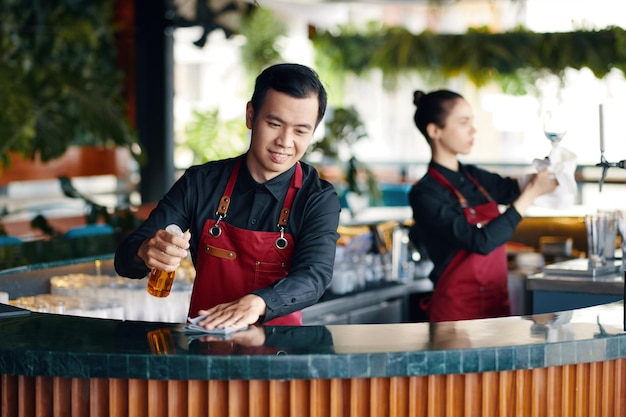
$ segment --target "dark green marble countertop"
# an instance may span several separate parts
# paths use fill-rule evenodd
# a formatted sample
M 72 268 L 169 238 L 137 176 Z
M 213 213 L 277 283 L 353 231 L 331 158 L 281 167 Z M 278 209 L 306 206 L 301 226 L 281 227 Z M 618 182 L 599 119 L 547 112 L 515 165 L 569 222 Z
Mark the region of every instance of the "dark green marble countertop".
M 626 358 L 626 339 L 623 302 L 555 314 L 443 323 L 432 325 L 424 323 L 253 328 L 224 340 L 218 339 L 203 341 L 189 338 L 182 333 L 182 325 L 97 319 L 37 313 L 24 317 L 0 319 L 0 374 L 75 377 L 224 380 L 229 379 L 295 379 L 381 377 L 465 373 L 527 369 Z M 151 341 L 155 334 L 170 335 L 160 353 Z

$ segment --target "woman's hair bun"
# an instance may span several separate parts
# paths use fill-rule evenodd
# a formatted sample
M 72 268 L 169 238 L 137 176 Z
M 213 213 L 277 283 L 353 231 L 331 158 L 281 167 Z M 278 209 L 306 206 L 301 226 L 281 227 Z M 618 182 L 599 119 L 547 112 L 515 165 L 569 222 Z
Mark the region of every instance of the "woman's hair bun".
M 419 106 L 419 104 L 422 99 L 425 95 L 425 93 L 424 92 L 420 90 L 415 90 L 413 96 L 413 103 L 415 106 Z

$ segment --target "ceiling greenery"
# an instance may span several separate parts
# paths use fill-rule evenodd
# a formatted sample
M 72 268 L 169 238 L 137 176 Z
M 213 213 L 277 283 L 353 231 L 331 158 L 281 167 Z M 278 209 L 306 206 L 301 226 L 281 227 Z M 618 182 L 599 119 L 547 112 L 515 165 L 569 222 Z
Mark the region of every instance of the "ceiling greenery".
M 479 87 L 491 81 L 504 81 L 514 79 L 531 80 L 540 75 L 551 74 L 562 76 L 567 68 L 579 69 L 588 68 L 600 79 L 615 68 L 623 71 L 626 67 L 626 33 L 622 28 L 612 27 L 601 30 L 585 30 L 562 33 L 537 33 L 521 28 L 502 33 L 490 33 L 486 28 L 473 28 L 462 34 L 438 34 L 427 31 L 417 34 L 400 27 L 385 27 L 371 23 L 365 30 L 358 30 L 353 27 L 343 26 L 330 30 L 314 33 L 312 37 L 318 61 L 325 67 L 332 67 L 335 72 L 361 74 L 374 69 L 382 70 L 385 76 L 392 78 L 407 72 L 420 72 L 427 75 L 438 74 L 442 79 L 465 75 Z M 518 88 L 518 93 L 524 93 L 523 88 Z
M 58 157 L 72 144 L 131 146 L 137 143 L 136 134 L 129 125 L 123 95 L 123 75 L 116 61 L 116 28 L 113 16 L 115 3 L 108 0 L 65 0 L 59 1 L 3 0 L 0 6 L 2 21 L 0 28 L 0 115 L 0 169 L 13 151 L 32 159 L 37 153 L 44 161 Z M 615 68 L 624 71 L 626 64 L 626 32 L 618 27 L 562 33 L 535 33 L 522 28 L 503 33 L 492 33 L 483 28 L 469 30 L 463 34 L 438 34 L 428 31 L 415 34 L 402 27 L 385 27 L 378 23 L 371 23 L 364 29 L 345 26 L 310 34 L 316 52 L 317 68 L 325 68 L 332 78 L 341 79 L 347 73 L 361 74 L 376 69 L 382 70 L 388 80 L 405 73 L 417 73 L 441 79 L 464 75 L 479 86 L 495 80 L 508 87 L 508 92 L 523 94 L 535 77 L 547 74 L 562 75 L 566 68 L 588 68 L 600 79 Z M 243 55 L 248 57 L 246 66 L 259 67 L 266 61 L 277 60 L 276 44 L 282 39 L 284 28 L 258 12 L 255 19 L 247 19 L 240 31 L 249 38 Z M 249 17 L 250 9 L 238 12 Z

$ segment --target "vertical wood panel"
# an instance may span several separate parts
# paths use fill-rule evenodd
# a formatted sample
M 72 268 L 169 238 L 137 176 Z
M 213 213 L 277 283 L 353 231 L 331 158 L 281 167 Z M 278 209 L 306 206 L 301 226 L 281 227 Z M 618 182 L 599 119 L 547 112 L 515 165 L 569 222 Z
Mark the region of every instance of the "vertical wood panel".
M 482 411 L 482 390 L 481 375 L 476 373 L 466 374 L 464 384 L 464 409 L 465 415 L 479 417 L 483 416 L 487 417 Z
M 35 379 L 35 390 L 36 394 L 35 417 L 52 417 L 52 377 L 37 376 Z
M 532 403 L 532 370 L 519 370 L 517 371 L 507 371 L 507 373 L 511 372 L 514 376 L 515 380 L 515 402 L 513 405 L 513 410 L 510 416 L 531 417 Z
M 31 417 L 35 415 L 35 383 L 33 377 L 22 376 L 18 376 L 18 417 Z
M 330 404 L 331 410 L 330 417 L 344 417 L 349 416 L 350 404 L 348 398 L 350 387 L 350 381 L 341 379 L 332 379 L 330 384 L 331 398 Z
M 128 411 L 128 417 L 148 417 L 148 380 L 132 379 L 128 379 Z
M 249 413 L 250 417 L 269 417 L 269 381 L 251 380 L 249 383 Z
M 601 417 L 601 408 L 603 385 L 603 380 L 602 363 L 591 363 L 589 366 L 589 379 L 588 390 L 589 406 L 588 417 Z M 609 389 L 611 388 L 607 387 L 605 388 Z
M 269 386 L 270 397 L 269 417 L 287 417 L 289 410 L 289 382 L 282 380 L 271 380 Z
M 347 414 L 343 414 L 343 400 L 344 396 L 343 389 L 343 380 L 339 379 L 330 379 L 330 395 L 331 393 L 330 402 L 330 417 L 341 417 Z
M 67 378 L 55 377 L 52 380 L 52 415 L 55 417 L 65 417 L 70 415 L 71 405 L 71 380 Z
M 194 381 L 198 387 L 198 392 L 201 392 L 203 401 L 197 402 L 203 407 L 192 410 L 190 406 L 189 410 L 189 416 L 203 415 L 207 415 L 211 417 L 219 417 L 228 415 L 228 386 L 227 381 L 212 381 L 214 380 L 206 382 L 200 381 Z M 197 414 L 202 410 L 208 410 L 209 411 L 205 411 L 201 414 Z
M 231 380 L 227 382 L 228 390 L 228 417 L 244 417 L 248 415 L 249 405 L 249 394 L 247 381 L 237 380 Z
M 416 417 L 428 417 L 429 407 L 427 401 L 429 390 L 429 381 L 428 377 L 422 376 L 417 376 L 415 377 L 410 377 L 409 384 L 409 415 Z
M 310 385 L 308 380 L 292 380 L 290 384 L 289 409 L 288 416 L 310 417 L 310 405 L 311 401 L 310 394 Z
M 174 417 L 169 413 L 168 404 L 168 385 L 166 380 L 148 380 L 147 389 L 147 416 L 152 417 Z
M 589 417 L 589 381 L 590 368 L 589 364 L 580 364 L 576 366 L 575 399 L 576 397 L 575 406 L 575 417 Z
M 576 369 L 574 365 L 567 365 L 562 367 L 562 416 L 575 416 L 575 405 L 576 397 L 575 393 L 576 389 Z
M 531 406 L 531 411 L 530 415 L 533 417 L 547 417 L 547 404 L 548 374 L 546 368 L 540 368 L 531 370 L 532 378 L 532 385 L 530 394 Z
M 18 415 L 18 377 L 2 374 L 0 377 L 0 385 L 1 389 L 0 400 L 0 417 L 10 417 Z
M 389 405 L 390 401 L 390 383 L 389 378 L 372 378 L 370 381 L 370 417 L 390 417 L 390 409 Z
M 128 379 L 109 379 L 109 412 L 111 417 L 120 417 L 129 415 L 129 394 Z
M 404 417 L 409 415 L 409 378 L 403 377 L 391 377 L 389 383 L 389 404 L 390 410 L 389 417 Z
M 615 361 L 614 362 L 614 378 L 613 383 L 614 391 L 614 408 L 616 417 L 626 417 L 626 359 L 620 359 Z
M 563 393 L 562 383 L 563 367 L 548 367 L 546 373 L 546 386 L 547 395 L 546 398 L 546 417 L 562 417 Z
M 499 411 L 500 386 L 498 372 L 486 372 L 482 374 L 482 405 L 483 409 L 482 416 L 494 416 L 498 415 Z
M 89 394 L 90 392 L 89 413 L 90 417 L 109 417 L 109 380 L 102 378 L 91 378 L 89 381 Z
M 613 416 L 617 414 L 614 408 L 615 400 L 614 396 L 615 394 L 613 383 L 615 372 L 615 361 L 602 362 L 602 377 L 600 397 L 599 399 L 600 403 L 600 416 L 605 417 Z
M 465 400 L 465 390 L 464 375 L 453 374 L 451 375 L 447 375 L 446 382 L 446 417 L 463 417 L 465 414 L 464 408 Z
M 496 415 L 503 417 L 514 417 L 516 397 L 517 393 L 515 387 L 516 382 L 515 373 L 512 371 L 503 371 L 498 374 L 498 412 Z M 520 414 L 518 417 L 522 417 L 524 414 Z
M 167 415 L 170 417 L 188 417 L 188 407 L 187 398 L 188 396 L 187 381 L 181 381 L 171 380 L 167 382 Z
M 211 385 L 212 382 L 214 386 L 222 381 L 206 381 L 190 380 L 188 383 L 188 410 L 189 416 L 207 416 L 211 417 L 226 416 L 227 412 L 224 406 L 224 400 L 220 403 L 218 399 L 214 399 L 217 389 Z
M 330 399 L 331 395 L 330 384 L 330 380 L 315 379 L 310 381 L 311 393 L 311 417 L 327 417 L 331 414 L 330 409 Z
M 350 417 L 363 417 L 369 415 L 369 380 L 362 378 L 352 378 L 350 381 Z
M 90 381 L 86 378 L 71 378 L 71 417 L 81 417 L 89 415 L 90 405 Z
M 427 377 L 428 383 L 428 395 L 427 393 L 428 410 L 427 417 L 445 417 L 445 404 L 446 397 L 445 393 L 446 387 L 445 375 L 432 375 Z

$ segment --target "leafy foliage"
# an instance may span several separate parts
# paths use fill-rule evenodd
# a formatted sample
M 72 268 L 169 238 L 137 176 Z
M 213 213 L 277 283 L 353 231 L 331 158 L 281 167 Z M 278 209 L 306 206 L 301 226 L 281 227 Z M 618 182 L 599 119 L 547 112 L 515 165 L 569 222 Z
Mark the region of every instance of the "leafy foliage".
M 182 145 L 193 152 L 194 158 L 193 163 L 197 164 L 237 156 L 245 151 L 247 146 L 247 142 L 246 138 L 247 130 L 243 120 L 238 120 L 220 121 L 218 110 L 205 111 L 207 112 L 193 111 L 193 118 L 185 127 L 185 139 Z
M 463 73 L 479 87 L 491 81 L 508 83 L 509 90 L 524 94 L 523 80 L 532 80 L 533 75 L 549 73 L 560 76 L 566 68 L 580 69 L 584 67 L 591 69 L 597 78 L 602 78 L 614 68 L 624 71 L 626 67 L 626 31 L 618 27 L 611 27 L 603 30 L 562 33 L 536 33 L 520 28 L 504 33 L 491 33 L 485 28 L 470 29 L 464 34 L 436 34 L 426 31 L 416 35 L 401 27 L 377 27 L 370 25 L 362 34 L 349 27 L 340 27 L 335 31 L 316 33 L 312 38 L 317 55 L 321 56 L 338 72 L 351 72 L 359 74 L 375 68 L 382 69 L 386 76 L 394 77 L 401 73 L 416 71 L 427 74 L 437 73 L 449 79 Z
M 365 126 L 357 110 L 353 107 L 335 108 L 328 112 L 329 119 L 326 123 L 325 136 L 320 140 L 311 144 L 306 154 L 317 152 L 335 161 L 339 161 L 344 153 L 348 155 L 347 166 L 345 170 L 346 181 L 348 191 L 361 195 L 364 191 L 361 183 L 365 183 L 365 187 L 372 202 L 378 202 L 382 196 L 377 181 L 373 172 L 353 155 L 353 147 L 361 140 L 368 137 Z
M 124 113 L 124 102 L 122 98 L 122 75 L 116 66 L 115 29 L 113 22 L 113 2 L 105 0 L 72 0 L 54 1 L 32 0 L 3 0 L 0 7 L 2 22 L 0 29 L 0 109 L 0 166 L 8 164 L 8 152 L 15 151 L 24 157 L 32 159 L 38 152 L 44 162 L 62 155 L 70 145 L 86 143 L 105 146 L 130 146 L 137 141 Z
M 278 47 L 280 38 L 285 37 L 287 33 L 287 29 L 284 23 L 278 20 L 272 11 L 262 8 L 254 8 L 246 18 L 241 29 L 241 34 L 245 37 L 246 41 L 240 48 L 241 59 L 247 73 L 253 75 L 254 77 L 269 65 L 279 63 L 282 59 L 281 54 Z
M 330 117 L 325 126 L 325 134 L 322 139 L 310 145 L 308 152 L 319 152 L 328 157 L 335 159 L 339 159 L 343 151 L 350 152 L 353 145 L 363 138 L 367 137 L 367 133 L 364 125 L 357 111 L 354 107 L 348 107 L 344 108 L 339 108 L 329 109 Z

